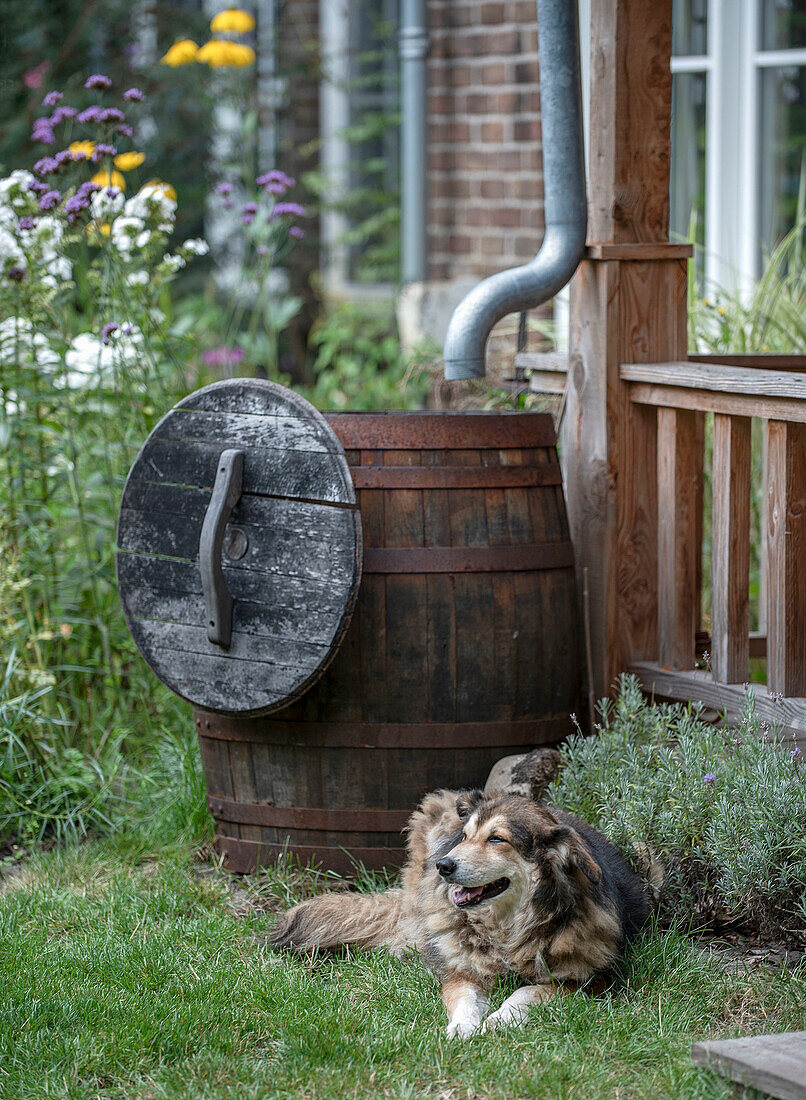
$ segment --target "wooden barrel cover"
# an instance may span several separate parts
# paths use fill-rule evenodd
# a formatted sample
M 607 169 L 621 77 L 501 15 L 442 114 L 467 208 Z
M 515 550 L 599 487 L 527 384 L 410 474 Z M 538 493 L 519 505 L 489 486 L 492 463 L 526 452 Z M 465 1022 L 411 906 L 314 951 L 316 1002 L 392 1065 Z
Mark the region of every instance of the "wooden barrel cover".
M 342 445 L 321 414 L 300 396 L 273 383 L 252 378 L 215 382 L 184 399 L 157 424 L 133 464 L 123 494 L 117 531 L 117 566 L 119 589 L 127 623 L 140 652 L 157 675 L 180 696 L 209 711 L 244 716 L 269 713 L 296 698 L 318 679 L 335 653 L 349 623 L 360 583 L 362 556 L 361 517 Z M 200 557 L 201 533 L 224 474 L 224 455 L 242 451 L 242 488 L 230 513 L 217 516 L 219 542 Z M 224 598 L 231 603 L 229 644 L 211 641 L 207 627 L 212 625 L 203 583 L 205 568 L 223 577 Z

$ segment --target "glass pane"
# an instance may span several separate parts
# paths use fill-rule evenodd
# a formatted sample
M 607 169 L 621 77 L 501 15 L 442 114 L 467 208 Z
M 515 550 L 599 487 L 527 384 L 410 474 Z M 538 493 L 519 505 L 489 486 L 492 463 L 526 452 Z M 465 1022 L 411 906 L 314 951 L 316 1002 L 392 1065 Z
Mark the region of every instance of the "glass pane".
M 689 240 L 704 247 L 705 200 L 706 85 L 706 73 L 675 73 L 672 84 L 672 126 L 671 133 L 672 153 L 671 176 L 671 232 L 675 237 Z M 697 258 L 702 264 L 702 253 Z
M 760 0 L 760 41 L 762 50 L 797 48 L 806 47 L 806 0 Z
M 698 56 L 707 54 L 707 0 L 673 0 L 673 36 L 672 53 L 676 56 Z
M 768 253 L 797 222 L 806 168 L 806 66 L 788 66 L 762 69 L 760 73 L 761 86 L 759 128 L 759 228 L 762 251 Z

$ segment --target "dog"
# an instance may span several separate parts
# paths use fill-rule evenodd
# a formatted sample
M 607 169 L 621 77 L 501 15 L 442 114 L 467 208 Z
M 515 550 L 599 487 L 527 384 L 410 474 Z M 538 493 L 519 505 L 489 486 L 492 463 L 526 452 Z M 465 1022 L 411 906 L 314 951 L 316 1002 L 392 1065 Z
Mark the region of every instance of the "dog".
M 561 810 L 552 809 L 517 794 L 484 795 L 481 791 L 454 792 L 443 790 L 428 794 L 408 822 L 407 857 L 399 887 L 379 894 L 326 894 L 303 902 L 282 914 L 269 940 L 272 946 L 300 953 L 352 945 L 386 948 L 398 954 L 414 946 L 440 982 L 449 1021 L 446 1034 L 464 1037 L 525 1020 L 531 1007 L 561 992 L 580 988 L 594 992 L 611 984 L 626 945 L 646 921 L 650 910 L 643 884 L 617 850 L 599 832 Z M 525 983 L 489 1015 L 488 993 L 501 975 L 514 971 Z

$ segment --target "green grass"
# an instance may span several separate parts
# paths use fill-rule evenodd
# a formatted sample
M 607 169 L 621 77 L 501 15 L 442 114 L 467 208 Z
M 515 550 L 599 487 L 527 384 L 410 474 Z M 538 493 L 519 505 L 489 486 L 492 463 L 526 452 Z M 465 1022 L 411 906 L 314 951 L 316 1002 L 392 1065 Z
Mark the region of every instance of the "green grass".
M 134 836 L 38 853 L 0 892 L 0 1098 L 141 1098 L 346 1097 L 363 1096 L 467 1098 L 725 1097 L 732 1094 L 721 1080 L 690 1065 L 690 1043 L 703 1037 L 791 1029 L 803 1024 L 805 972 L 732 976 L 696 951 L 687 937 L 675 931 L 649 931 L 629 956 L 623 988 L 599 1000 L 579 994 L 540 1007 L 527 1028 L 461 1042 L 444 1038 L 445 1017 L 435 982 L 416 957 L 393 960 L 380 952 L 356 953 L 315 965 L 274 954 L 260 941 L 275 919 L 267 909 L 313 888 L 311 877 L 292 870 L 258 878 L 233 893 L 223 876 L 199 874 L 191 846 L 173 845 L 151 850 Z

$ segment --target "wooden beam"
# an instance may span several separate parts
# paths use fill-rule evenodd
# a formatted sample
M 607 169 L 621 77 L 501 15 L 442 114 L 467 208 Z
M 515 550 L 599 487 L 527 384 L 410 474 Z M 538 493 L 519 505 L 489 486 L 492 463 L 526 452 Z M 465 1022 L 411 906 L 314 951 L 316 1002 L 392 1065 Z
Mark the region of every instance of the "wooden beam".
M 800 1031 L 697 1043 L 692 1045 L 692 1059 L 695 1065 L 710 1069 L 746 1087 L 783 1100 L 806 1100 L 806 1031 Z
M 696 516 L 697 486 L 703 472 L 697 462 L 697 415 L 693 412 L 662 408 L 658 413 L 657 437 L 659 656 L 661 666 L 673 669 L 691 669 L 695 663 L 695 637 L 699 616 L 699 591 L 697 587 L 697 520 Z M 636 476 L 651 476 L 651 472 L 638 470 Z
M 689 354 L 688 361 L 694 362 L 743 367 L 758 369 L 774 369 L 806 373 L 806 355 L 802 354 L 783 355 L 768 353 L 757 353 L 755 354 L 733 355 L 703 354 L 705 355 Z
M 749 671 L 749 586 L 751 423 L 749 418 L 715 414 L 713 432 L 712 587 L 713 615 L 711 665 L 714 676 L 720 682 L 745 682 Z
M 806 696 L 806 425 L 772 421 L 767 422 L 767 548 L 768 552 L 767 629 L 767 675 L 769 691 L 787 696 Z
M 650 364 L 624 364 L 621 369 L 621 376 L 624 381 L 646 383 L 658 386 L 684 387 L 701 390 L 758 397 L 779 397 L 803 400 L 806 396 L 806 373 L 765 370 L 701 363 L 692 365 L 690 361 L 673 362 L 654 362 Z
M 702 670 L 673 671 L 661 668 L 657 662 L 637 662 L 626 669 L 638 678 L 645 692 L 656 698 L 685 702 L 698 701 L 717 711 L 726 713 L 730 721 L 741 713 L 745 700 L 745 692 L 749 690 L 755 696 L 755 707 L 759 720 L 781 727 L 784 734 L 792 738 L 793 746 L 806 751 L 806 702 L 803 698 L 771 697 L 766 685 L 754 683 L 741 685 L 715 683 L 712 673 Z
M 694 410 L 740 416 L 755 416 L 769 420 L 778 420 L 793 423 L 806 423 L 806 402 L 802 398 L 766 397 L 692 389 L 667 385 L 657 385 L 641 382 L 632 382 L 629 387 L 631 401 L 638 405 Z
M 664 260 L 675 259 L 687 259 L 693 256 L 693 246 L 689 244 L 662 242 L 656 243 L 588 243 L 586 251 L 586 259 L 631 261 L 660 259 Z

